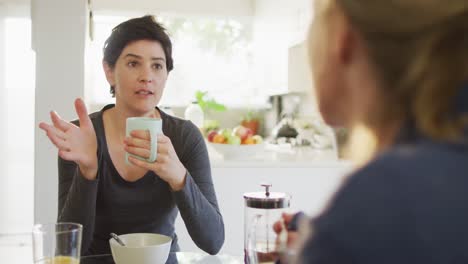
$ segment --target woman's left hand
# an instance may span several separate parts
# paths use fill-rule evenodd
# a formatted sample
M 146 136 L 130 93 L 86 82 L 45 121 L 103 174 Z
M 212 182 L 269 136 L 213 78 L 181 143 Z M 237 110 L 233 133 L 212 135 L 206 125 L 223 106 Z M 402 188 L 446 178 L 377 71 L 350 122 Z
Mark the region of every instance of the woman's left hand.
M 182 190 L 185 184 L 186 169 L 179 159 L 175 151 L 170 138 L 162 134 L 158 134 L 157 143 L 157 158 L 155 162 L 149 162 L 140 160 L 130 155 L 128 159 L 131 163 L 139 167 L 153 171 L 162 179 L 167 182 L 174 191 Z M 129 153 L 146 159 L 150 157 L 150 135 L 148 131 L 140 130 L 135 130 L 130 133 L 130 137 L 128 137 L 124 140 L 125 150 Z

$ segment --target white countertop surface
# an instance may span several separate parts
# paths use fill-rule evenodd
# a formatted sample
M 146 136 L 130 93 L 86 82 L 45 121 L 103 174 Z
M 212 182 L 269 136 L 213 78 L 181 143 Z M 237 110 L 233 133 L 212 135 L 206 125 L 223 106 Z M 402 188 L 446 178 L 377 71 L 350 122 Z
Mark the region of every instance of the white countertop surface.
M 348 167 L 352 166 L 351 161 L 338 159 L 335 152 L 328 150 L 298 149 L 287 151 L 278 151 L 266 150 L 254 156 L 242 158 L 228 159 L 224 159 L 223 156 L 212 149 L 208 148 L 209 151 L 210 161 L 213 168 L 249 168 L 253 167 L 255 168 L 290 167 L 298 168 L 319 167 L 330 167 L 343 166 Z

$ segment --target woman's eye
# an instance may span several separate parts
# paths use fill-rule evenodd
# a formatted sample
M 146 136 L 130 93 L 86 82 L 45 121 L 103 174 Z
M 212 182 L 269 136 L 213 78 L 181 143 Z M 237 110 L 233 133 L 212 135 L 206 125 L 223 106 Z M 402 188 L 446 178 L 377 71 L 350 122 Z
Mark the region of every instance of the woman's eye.
M 131 61 L 126 64 L 131 67 L 135 67 L 137 64 L 137 62 L 133 61 Z
M 156 64 L 155 65 L 154 63 L 153 68 L 158 69 L 158 70 L 163 69 L 163 65 L 158 63 Z

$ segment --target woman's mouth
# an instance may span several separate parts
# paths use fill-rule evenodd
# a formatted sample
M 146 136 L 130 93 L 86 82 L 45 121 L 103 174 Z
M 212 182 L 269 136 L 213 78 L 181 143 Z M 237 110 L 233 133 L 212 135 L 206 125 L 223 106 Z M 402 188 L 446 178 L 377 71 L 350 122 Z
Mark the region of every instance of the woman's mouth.
M 155 94 L 151 91 L 142 89 L 143 90 L 139 90 L 135 92 L 137 95 L 151 95 Z

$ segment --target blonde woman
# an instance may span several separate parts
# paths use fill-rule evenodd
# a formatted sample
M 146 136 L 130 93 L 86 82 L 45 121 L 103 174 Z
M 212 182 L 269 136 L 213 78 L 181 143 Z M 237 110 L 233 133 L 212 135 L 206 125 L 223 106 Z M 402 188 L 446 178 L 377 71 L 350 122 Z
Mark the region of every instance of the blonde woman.
M 310 50 L 312 69 L 320 110 L 327 123 L 351 128 L 364 127 L 374 136 L 376 144 L 371 159 L 351 175 L 330 202 L 328 208 L 310 223 L 312 232 L 303 243 L 298 262 L 303 263 L 468 263 L 468 15 L 468 0 L 391 0 L 315 0 L 315 17 L 310 29 Z M 286 223 L 292 217 L 285 214 Z M 282 230 L 277 224 L 276 231 Z

